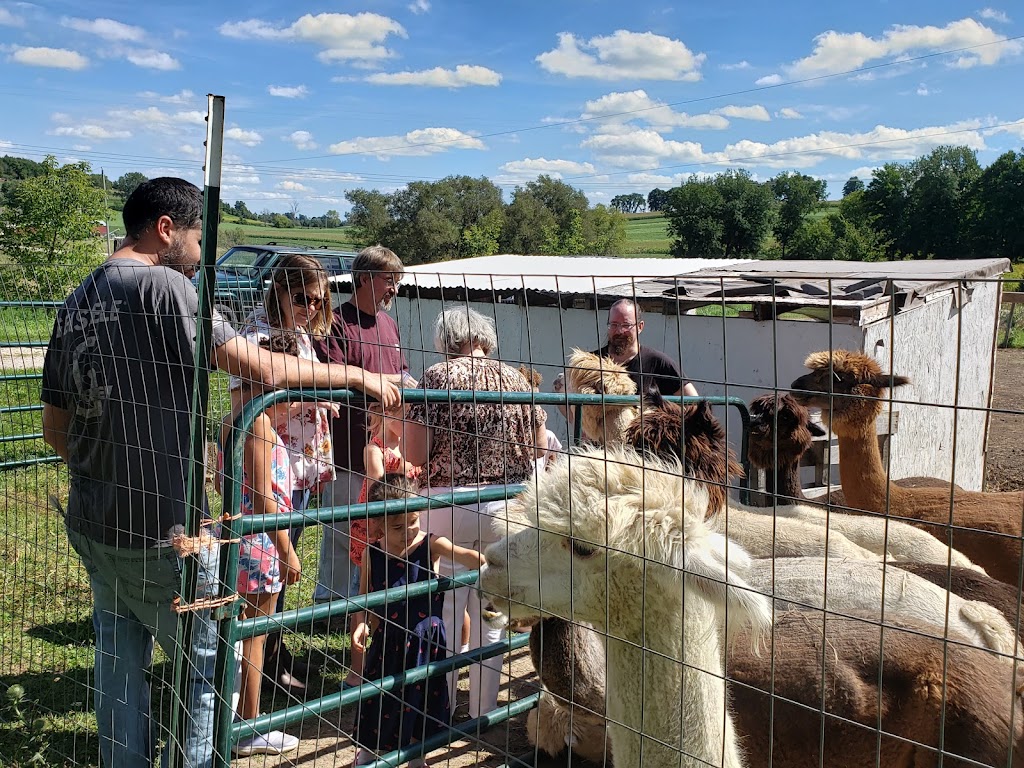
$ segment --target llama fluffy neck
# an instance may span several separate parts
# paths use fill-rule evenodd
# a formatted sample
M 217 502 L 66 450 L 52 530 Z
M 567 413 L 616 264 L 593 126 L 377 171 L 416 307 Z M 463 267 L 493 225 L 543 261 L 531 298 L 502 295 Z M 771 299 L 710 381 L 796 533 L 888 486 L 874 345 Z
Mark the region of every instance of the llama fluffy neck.
M 780 497 L 780 503 L 789 503 L 791 499 L 805 499 L 799 476 L 798 459 L 784 462 L 780 460 L 773 472 L 771 467 L 766 467 L 766 491 L 768 495 Z
M 727 708 L 723 668 L 721 618 L 715 606 L 688 580 L 684 587 L 684 612 L 679 613 L 679 582 L 670 580 L 674 590 L 652 586 L 651 571 L 661 570 L 649 566 L 643 600 L 639 599 L 637 579 L 610 604 L 630 607 L 615 616 L 609 626 L 607 690 L 615 693 L 608 698 L 608 714 L 616 765 L 652 768 L 706 768 L 710 766 L 743 768 Z
M 889 482 L 883 466 L 877 436 L 874 429 L 875 419 L 871 418 L 867 423 L 834 425 L 833 429 L 837 435 L 840 458 L 840 479 L 847 507 L 881 513 L 886 512 L 887 505 L 896 500 L 905 498 L 906 490 Z

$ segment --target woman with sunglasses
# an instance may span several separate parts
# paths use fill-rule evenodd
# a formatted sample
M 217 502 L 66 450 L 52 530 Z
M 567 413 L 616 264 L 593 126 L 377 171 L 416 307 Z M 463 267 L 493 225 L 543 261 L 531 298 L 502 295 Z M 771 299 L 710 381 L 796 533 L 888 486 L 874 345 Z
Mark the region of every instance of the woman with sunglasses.
M 284 332 L 294 336 L 299 357 L 317 361 L 311 338 L 328 333 L 332 318 L 328 275 L 317 259 L 301 254 L 287 254 L 276 265 L 262 306 L 256 308 L 244 321 L 240 332 L 255 344 Z M 335 475 L 329 420 L 330 403 L 290 403 L 284 417 L 277 419 L 274 427 L 288 451 L 294 483 L 292 506 L 294 511 L 306 510 L 311 494 L 318 492 L 322 484 L 332 481 Z M 276 684 L 290 693 L 301 693 L 306 687 L 298 678 L 306 671 L 294 660 L 281 640 L 281 632 L 274 632 L 267 637 L 264 666 L 266 683 Z M 230 384 L 233 405 L 241 393 L 241 381 L 233 378 Z M 289 531 L 293 547 L 297 544 L 302 528 Z M 276 611 L 284 610 L 284 593 L 282 589 Z

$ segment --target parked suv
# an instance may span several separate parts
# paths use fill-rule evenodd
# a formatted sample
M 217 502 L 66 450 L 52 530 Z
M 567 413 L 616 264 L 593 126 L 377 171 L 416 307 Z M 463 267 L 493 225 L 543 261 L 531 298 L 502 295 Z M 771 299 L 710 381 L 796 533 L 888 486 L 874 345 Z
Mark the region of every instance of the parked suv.
M 230 323 L 237 324 L 262 302 L 265 291 L 269 285 L 274 267 L 284 255 L 297 253 L 310 256 L 320 261 L 330 276 L 348 276 L 355 253 L 348 251 L 332 250 L 299 246 L 284 246 L 272 243 L 264 245 L 243 245 L 230 248 L 216 263 L 216 281 L 214 289 L 214 306 Z

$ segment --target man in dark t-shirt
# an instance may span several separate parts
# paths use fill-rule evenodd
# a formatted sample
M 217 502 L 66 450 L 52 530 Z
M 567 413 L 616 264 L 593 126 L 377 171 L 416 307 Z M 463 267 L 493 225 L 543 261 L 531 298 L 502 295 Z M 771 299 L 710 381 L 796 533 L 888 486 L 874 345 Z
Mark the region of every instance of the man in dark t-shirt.
M 353 365 L 397 382 L 408 367 L 400 346 L 399 329 L 394 319 L 388 313 L 405 269 L 394 251 L 378 245 L 362 249 L 352 264 L 353 296 L 335 311 L 329 335 L 315 345 L 320 359 L 325 362 Z M 326 487 L 321 502 L 321 506 L 342 506 L 357 502 L 365 475 L 364 450 L 367 443 L 367 411 L 359 404 L 341 407 L 340 415 L 333 420 L 332 431 L 337 478 Z M 358 593 L 358 570 L 350 560 L 349 526 L 346 522 L 325 526 L 322 540 L 318 578 L 314 593 L 314 600 L 325 601 Z

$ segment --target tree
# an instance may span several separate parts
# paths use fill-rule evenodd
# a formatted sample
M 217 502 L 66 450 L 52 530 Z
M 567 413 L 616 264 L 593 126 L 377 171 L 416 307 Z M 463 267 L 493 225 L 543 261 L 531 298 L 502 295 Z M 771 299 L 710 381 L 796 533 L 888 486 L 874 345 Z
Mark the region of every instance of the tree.
M 801 173 L 782 173 L 770 180 L 769 184 L 776 198 L 779 202 L 778 215 L 775 225 L 775 235 L 782 249 L 782 258 L 786 258 L 787 246 L 808 215 L 820 207 L 826 197 L 827 187 L 826 182 Z
M 626 240 L 626 233 L 625 220 L 622 214 L 602 205 L 598 205 L 584 212 L 582 218 L 582 231 L 584 242 L 584 253 L 602 256 L 620 255 L 624 248 Z
M 660 212 L 665 210 L 668 204 L 668 192 L 659 188 L 655 188 L 648 193 L 647 200 L 647 207 L 650 212 Z
M 149 180 L 147 176 L 139 172 L 129 172 L 124 174 L 111 184 L 113 189 L 119 193 L 123 198 L 127 199 L 138 186 Z
M 967 213 L 967 227 L 973 246 L 973 254 L 982 257 L 1005 257 L 1017 262 L 1024 259 L 1024 152 L 1007 151 L 982 172 L 972 185 Z
M 843 187 L 842 194 L 844 198 L 856 192 L 862 191 L 866 188 L 864 182 L 856 176 L 851 176 L 846 182 Z
M 585 252 L 586 241 L 583 235 L 583 218 L 590 205 L 584 193 L 559 180 L 543 175 L 536 180 L 514 190 L 512 203 L 506 209 L 506 226 L 501 242 L 502 250 L 509 253 L 575 254 Z
M 20 272 L 18 281 L 25 292 L 42 299 L 62 299 L 99 261 L 102 255 L 98 240 L 93 234 L 94 228 L 104 216 L 103 193 L 91 185 L 88 178 L 90 166 L 83 162 L 59 166 L 55 157 L 47 156 L 43 162 L 44 171 L 42 175 L 26 179 L 9 189 L 5 189 L 5 202 L 0 219 L 0 249 L 8 259 L 18 265 Z
M 383 239 L 391 220 L 388 212 L 389 196 L 377 190 L 354 189 L 346 192 L 345 197 L 352 206 L 347 219 L 349 225 L 353 227 L 353 236 L 356 242 L 366 245 L 380 243 Z
M 971 251 L 967 228 L 969 190 L 982 173 L 975 151 L 965 146 L 940 146 L 910 164 L 909 169 L 913 182 L 909 195 L 907 215 L 907 250 L 919 258 L 933 257 L 943 259 L 962 258 Z
M 248 208 L 245 202 L 241 200 L 237 200 L 234 204 L 232 212 L 242 220 L 250 219 L 254 219 L 257 217 Z
M 754 182 L 746 170 L 731 170 L 718 175 L 712 182 L 723 198 L 722 217 L 723 231 L 722 235 L 723 255 L 727 258 L 755 257 L 760 253 L 764 240 L 771 231 L 775 213 L 775 199 L 769 185 Z
M 623 213 L 636 213 L 641 211 L 646 205 L 646 201 L 644 197 L 638 193 L 630 193 L 632 194 L 617 195 L 611 199 L 610 204 L 611 207 Z
M 889 258 L 899 258 L 908 251 L 908 238 L 907 215 L 912 179 L 911 172 L 907 166 L 896 163 L 888 163 L 873 172 L 871 181 L 865 190 L 863 200 L 868 213 L 875 227 L 887 243 L 887 254 Z
M 336 228 L 342 226 L 341 218 L 337 210 L 329 209 L 323 217 L 323 226 L 326 228 Z
M 546 208 L 541 200 L 522 188 L 517 187 L 513 194 L 512 202 L 507 206 L 505 213 L 506 225 L 501 238 L 501 250 L 506 253 L 527 254 L 536 254 L 545 253 L 545 245 L 549 238 L 549 233 L 557 230 L 557 222 L 554 214 Z
M 672 248 L 673 255 L 680 257 L 718 257 L 722 255 L 723 222 L 722 213 L 724 201 L 720 192 L 711 180 L 690 179 L 681 186 L 668 191 L 665 212 L 668 219 L 668 233 L 675 238 Z

